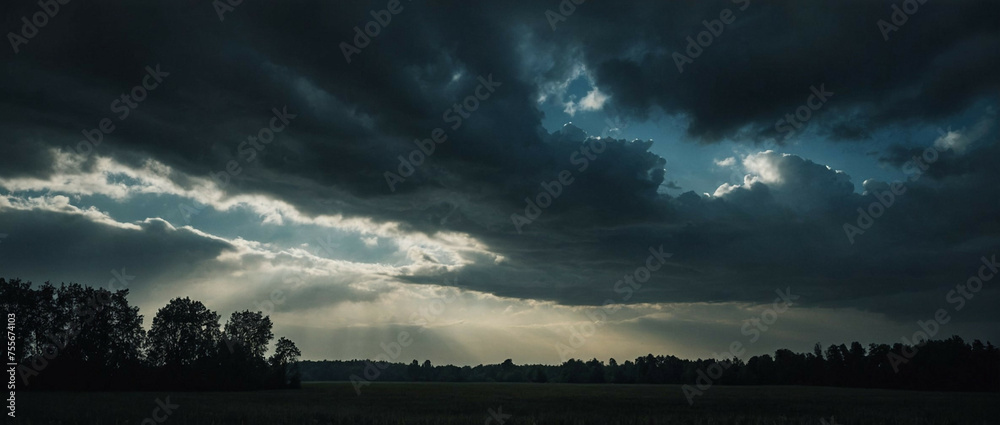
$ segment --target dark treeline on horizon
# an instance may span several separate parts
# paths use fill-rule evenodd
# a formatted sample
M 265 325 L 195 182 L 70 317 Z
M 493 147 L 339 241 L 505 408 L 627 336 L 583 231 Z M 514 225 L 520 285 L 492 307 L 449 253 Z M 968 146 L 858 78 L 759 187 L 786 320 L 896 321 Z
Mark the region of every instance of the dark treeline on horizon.
M 894 345 L 872 344 L 866 349 L 859 342 L 828 346 L 825 351 L 817 343 L 812 353 L 795 353 L 786 349 L 778 349 L 774 355 L 753 356 L 745 362 L 737 358 L 719 361 L 711 359 L 686 360 L 673 356 L 649 355 L 619 363 L 613 358 L 606 363 L 596 359 L 587 361 L 571 359 L 560 365 L 517 365 L 510 359 L 498 364 L 459 367 L 454 365 L 434 366 L 430 361 L 405 363 L 376 363 L 366 360 L 334 361 L 300 361 L 299 367 L 303 381 L 353 381 L 358 388 L 372 381 L 475 382 L 492 382 L 652 384 L 696 384 L 706 382 L 724 385 L 796 385 L 946 391 L 1000 391 L 1000 350 L 990 343 L 984 344 L 977 340 L 969 344 L 956 335 L 945 340 L 929 341 L 914 348 L 900 343 Z M 716 362 L 724 372 L 716 379 L 718 369 L 712 370 Z
M 56 287 L 47 282 L 34 289 L 29 281 L 0 279 L 0 298 L 4 316 L 8 319 L 8 350 L 7 363 L 18 363 L 15 374 L 17 390 L 244 390 L 298 387 L 297 359 L 301 354 L 293 342 L 282 337 L 277 342 L 272 356 L 265 358 L 269 342 L 274 338 L 271 319 L 260 312 L 234 312 L 224 326 L 220 328 L 220 316 L 197 301 L 186 298 L 175 298 L 155 314 L 149 333 L 144 330 L 138 308 L 127 304 L 128 289 L 113 291 L 73 284 Z
M 498 382 L 652 384 L 803 385 L 946 391 L 1000 391 L 1000 350 L 989 342 L 967 342 L 957 336 L 913 346 L 902 344 L 869 344 L 866 350 L 859 342 L 825 347 L 817 343 L 811 353 L 795 353 L 787 349 L 749 358 L 684 360 L 670 355 L 646 355 L 626 362 L 571 359 L 559 365 L 516 365 L 509 359 L 500 364 L 471 366 L 433 365 L 431 361 L 404 363 L 377 363 L 369 360 L 297 361 L 301 353 L 292 341 L 280 337 L 271 356 L 264 358 L 273 337 L 271 319 L 260 312 L 234 312 L 223 327 L 218 314 L 190 298 L 175 298 L 157 312 L 147 333 L 142 327 L 143 315 L 127 302 L 128 289 L 113 291 L 74 284 L 56 286 L 46 283 L 33 289 L 30 282 L 0 279 L 0 297 L 5 315 L 16 315 L 8 334 L 13 336 L 15 359 L 18 390 L 244 390 L 298 387 L 301 381 L 398 382 Z

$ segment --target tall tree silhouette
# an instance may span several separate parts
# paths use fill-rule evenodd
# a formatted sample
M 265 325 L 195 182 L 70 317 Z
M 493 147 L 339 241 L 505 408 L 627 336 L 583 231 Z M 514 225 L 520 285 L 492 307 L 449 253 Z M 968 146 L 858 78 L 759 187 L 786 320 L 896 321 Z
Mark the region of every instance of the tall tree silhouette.
M 155 315 L 148 337 L 149 341 L 148 357 L 151 364 L 155 366 L 169 365 L 174 366 L 186 366 L 194 364 L 197 360 L 212 357 L 216 352 L 217 345 L 221 339 L 221 333 L 219 327 L 219 315 L 206 307 L 200 302 L 185 298 L 174 298 Z
M 69 348 L 79 356 L 80 360 L 94 363 L 103 367 L 115 368 L 138 364 L 146 331 L 142 329 L 143 316 L 139 315 L 139 307 L 129 307 L 126 298 L 128 293 L 127 289 L 112 293 L 105 289 L 97 289 L 74 284 L 62 287 L 56 292 L 57 302 L 62 312 L 76 312 L 84 319 L 75 335 L 66 335 Z
M 300 351 L 292 341 L 282 336 L 276 344 L 275 352 L 269 360 L 275 372 L 275 376 L 279 377 L 280 381 L 280 386 L 298 387 L 300 382 L 300 375 L 298 367 L 298 358 L 302 355 Z
M 250 358 L 263 361 L 268 344 L 274 336 L 272 332 L 272 323 L 269 317 L 260 312 L 251 312 L 247 310 L 240 312 L 233 312 L 225 326 L 223 334 L 224 341 L 231 353 L 237 346 L 243 349 Z

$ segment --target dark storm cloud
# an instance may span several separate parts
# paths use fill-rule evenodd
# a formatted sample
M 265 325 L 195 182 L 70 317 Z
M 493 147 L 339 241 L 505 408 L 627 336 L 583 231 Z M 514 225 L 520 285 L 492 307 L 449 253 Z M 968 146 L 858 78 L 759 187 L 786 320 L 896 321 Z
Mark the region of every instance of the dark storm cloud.
M 775 122 L 806 102 L 812 86 L 824 85 L 836 94 L 824 108 L 850 113 L 860 110 L 867 127 L 837 132 L 842 137 L 860 137 L 873 126 L 942 118 L 961 111 L 974 101 L 1000 88 L 1000 58 L 995 54 L 1000 46 L 1000 29 L 992 18 L 999 12 L 997 3 L 977 1 L 923 3 L 909 21 L 885 41 L 875 22 L 891 18 L 893 1 L 855 1 L 839 2 L 752 2 L 742 11 L 745 2 L 662 2 L 594 3 L 583 6 L 555 32 L 562 43 L 580 46 L 588 67 L 596 72 L 598 85 L 622 111 L 645 117 L 656 106 L 670 113 L 684 113 L 690 117 L 689 135 L 706 142 L 737 135 L 738 130 L 748 126 L 751 138 L 774 136 Z M 724 9 L 732 10 L 736 18 L 679 74 L 672 53 L 685 54 L 689 35 L 693 39 L 706 29 L 702 21 L 717 20 Z M 825 117 L 837 117 L 828 110 L 816 114 Z M 622 24 L 597 25 L 598 19 Z
M 181 279 L 186 271 L 193 270 L 217 257 L 220 253 L 234 249 L 226 242 L 207 238 L 185 229 L 175 229 L 161 220 L 151 219 L 138 224 L 139 229 L 125 228 L 95 221 L 82 215 L 42 210 L 0 210 L 0 219 L 9 235 L 0 246 L 0 250 L 5 272 L 31 281 L 48 280 L 55 284 L 75 282 L 105 287 L 113 277 L 112 270 L 119 271 L 124 268 L 129 275 L 142 276 L 131 289 L 141 286 L 147 289 L 156 276 L 160 284 L 168 283 L 171 278 Z
M 724 9 L 740 7 L 732 2 L 587 2 L 552 31 L 543 13 L 559 4 L 508 2 L 430 7 L 423 2 L 403 2 L 404 9 L 348 64 L 340 49 L 383 3 L 351 4 L 310 2 L 244 3 L 220 21 L 208 3 L 107 2 L 74 3 L 8 62 L 0 87 L 5 150 L 0 157 L 0 176 L 47 175 L 52 160 L 46 148 L 74 146 L 105 117 L 117 125 L 95 152 L 135 166 L 150 156 L 173 167 L 178 184 L 224 170 L 229 160 L 240 160 L 244 170 L 225 188 L 230 194 L 259 193 L 290 202 L 308 214 L 326 213 L 401 222 L 404 229 L 432 234 L 442 230 L 466 232 L 506 258 L 502 263 L 478 262 L 461 270 L 459 285 L 496 294 L 580 304 L 621 301 L 616 282 L 643 264 L 651 247 L 662 247 L 676 256 L 627 302 L 767 300 L 777 287 L 795 286 L 811 304 L 833 303 L 935 288 L 941 278 L 961 276 L 978 257 L 997 247 L 995 168 L 988 165 L 1000 157 L 994 148 L 947 173 L 964 175 L 938 184 L 920 181 L 853 246 L 841 227 L 875 199 L 852 192 L 861 183 L 800 157 L 786 157 L 775 164 L 781 182 L 757 182 L 714 198 L 688 192 L 675 198 L 659 193 L 659 187 L 678 188 L 666 179 L 665 160 L 649 151 L 652 142 L 603 139 L 604 149 L 582 169 L 572 158 L 589 142 L 578 128 L 550 134 L 541 127 L 540 85 L 564 81 L 581 62 L 611 99 L 606 107 L 642 118 L 655 116 L 655 109 L 690 117 L 689 135 L 706 142 L 734 136 L 747 126 L 751 141 L 774 135 L 774 122 L 807 102 L 811 87 L 823 85 L 836 94 L 813 119 L 822 121 L 857 112 L 866 119 L 829 123 L 833 138 L 861 139 L 882 126 L 948 117 L 998 88 L 996 2 L 927 3 L 885 42 L 875 23 L 893 13 L 889 2 L 855 1 L 817 4 L 754 2 L 681 74 L 671 57 Z M 286 107 L 298 117 L 249 165 L 236 147 L 268 123 L 272 108 Z M 519 235 L 510 219 L 564 170 L 572 171 L 575 181 Z M 437 127 L 449 138 L 391 193 L 383 173 L 398 170 L 398 156 L 411 153 Z M 126 119 L 118 119 L 109 104 L 141 82 L 147 67 L 159 64 L 169 75 Z M 476 91 L 480 77 L 490 76 L 503 84 L 455 129 L 442 114 Z M 215 242 L 191 247 L 175 242 L 162 267 L 226 249 Z M 86 261 L 59 266 L 56 277 L 89 274 Z M 117 231 L 87 227 L 71 241 L 89 241 Z M 26 2 L 5 3 L 5 16 L 20 16 L 32 10 Z M 19 219 L 39 230 L 49 221 Z M 438 277 L 415 276 L 414 282 L 439 283 Z

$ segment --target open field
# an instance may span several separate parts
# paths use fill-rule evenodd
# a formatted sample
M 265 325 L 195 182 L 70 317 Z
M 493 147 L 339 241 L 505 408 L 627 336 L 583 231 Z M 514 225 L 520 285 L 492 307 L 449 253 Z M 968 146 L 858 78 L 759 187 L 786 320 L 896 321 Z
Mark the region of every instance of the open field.
M 306 383 L 301 391 L 290 390 L 236 393 L 168 393 L 164 392 L 96 393 L 19 393 L 17 416 L 23 424 L 138 424 L 151 415 L 158 398 L 178 406 L 163 423 L 178 424 L 458 424 L 501 423 L 491 419 L 491 411 L 502 415 L 504 424 L 642 424 L 665 423 L 692 424 L 818 424 L 834 416 L 837 424 L 988 424 L 1000 417 L 1000 397 L 994 393 L 945 393 L 806 387 L 712 387 L 690 407 L 678 386 L 537 384 L 373 383 L 358 397 L 349 383 Z

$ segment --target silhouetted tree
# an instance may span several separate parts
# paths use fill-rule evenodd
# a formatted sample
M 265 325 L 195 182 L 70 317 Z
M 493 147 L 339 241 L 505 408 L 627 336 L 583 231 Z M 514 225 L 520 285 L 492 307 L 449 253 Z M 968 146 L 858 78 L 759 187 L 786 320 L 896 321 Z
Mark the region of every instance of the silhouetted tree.
M 274 336 L 272 332 L 272 323 L 269 317 L 260 312 L 251 312 L 247 310 L 242 312 L 233 312 L 230 318 L 225 325 L 223 337 L 225 343 L 231 352 L 238 346 L 245 350 L 248 356 L 252 359 L 264 360 L 264 355 L 270 341 Z
M 277 366 L 291 364 L 297 362 L 301 352 L 292 341 L 284 337 L 281 337 L 276 344 L 275 353 L 270 357 L 270 362 L 273 366 Z
M 534 366 L 531 370 L 528 375 L 528 381 L 536 383 L 544 383 L 548 382 L 548 377 L 544 370 L 541 366 Z
M 410 381 L 416 381 L 420 380 L 420 376 L 421 372 L 419 361 L 415 359 L 407 366 L 407 375 Z
M 421 367 L 420 376 L 422 381 L 434 381 L 434 367 L 429 359 L 425 360 Z
M 302 355 L 300 351 L 292 341 L 284 337 L 280 337 L 276 344 L 275 352 L 268 361 L 275 370 L 275 374 L 281 378 L 281 386 L 299 387 L 300 375 L 298 367 L 298 358 Z
M 605 375 L 605 370 L 603 362 L 600 361 L 595 358 L 585 364 L 588 370 L 588 376 L 586 382 L 591 383 L 602 383 L 606 382 Z
M 151 364 L 157 366 L 164 365 L 185 366 L 194 364 L 197 360 L 208 358 L 214 355 L 221 337 L 219 326 L 219 315 L 205 307 L 201 302 L 185 298 L 175 298 L 157 312 L 148 335 L 149 343 L 148 359 Z

